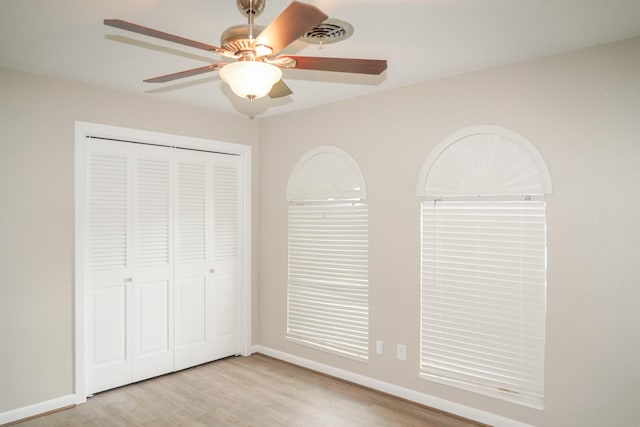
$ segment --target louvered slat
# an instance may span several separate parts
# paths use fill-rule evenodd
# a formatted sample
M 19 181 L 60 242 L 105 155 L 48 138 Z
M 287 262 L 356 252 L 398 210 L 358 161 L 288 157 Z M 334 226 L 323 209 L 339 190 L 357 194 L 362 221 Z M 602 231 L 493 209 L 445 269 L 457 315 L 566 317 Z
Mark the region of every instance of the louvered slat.
M 135 222 L 136 262 L 137 267 L 148 267 L 166 265 L 170 262 L 169 258 L 170 252 L 169 248 L 170 218 L 170 163 L 168 159 L 148 159 L 142 158 L 137 161 L 136 193 L 137 197 L 136 204 L 137 217 Z
M 333 202 L 306 205 L 290 204 L 289 209 L 289 274 L 288 297 L 288 337 L 299 342 L 333 351 L 363 360 L 368 360 L 368 210 L 364 203 Z
M 206 169 L 203 163 L 195 163 L 179 162 L 178 167 L 178 185 L 179 193 L 177 206 L 178 214 L 178 236 L 177 258 L 179 263 L 186 263 L 200 261 L 204 261 L 206 256 Z
M 451 380 L 459 383 L 520 396 L 523 400 L 541 405 L 544 385 L 544 331 L 546 274 L 545 201 L 495 201 L 424 201 L 422 207 L 422 315 L 421 372 L 426 378 Z
M 214 237 L 214 259 L 217 261 L 232 260 L 238 256 L 238 246 L 239 182 L 238 168 L 234 165 L 216 165 L 214 169 L 214 213 L 213 217 Z
M 118 268 L 125 268 L 127 261 L 127 219 L 128 202 L 127 198 L 128 176 L 128 167 L 126 155 L 91 153 L 89 160 L 90 175 L 89 202 L 89 263 L 91 271 L 103 271 Z

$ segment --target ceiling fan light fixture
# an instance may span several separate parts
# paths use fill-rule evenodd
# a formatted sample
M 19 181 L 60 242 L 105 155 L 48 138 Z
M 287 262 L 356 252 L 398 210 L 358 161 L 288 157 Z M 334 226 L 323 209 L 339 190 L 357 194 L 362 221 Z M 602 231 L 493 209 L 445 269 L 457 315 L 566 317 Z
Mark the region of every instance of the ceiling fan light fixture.
M 292 91 L 282 80 L 282 68 L 375 75 L 381 74 L 387 67 L 387 60 L 320 57 L 288 55 L 273 56 L 281 52 L 306 33 L 311 40 L 320 44 L 338 41 L 351 34 L 353 27 L 342 21 L 330 20 L 328 16 L 315 6 L 295 0 L 265 27 L 254 24 L 254 16 L 261 12 L 266 0 L 236 0 L 240 10 L 247 15 L 247 23 L 227 28 L 221 35 L 221 47 L 215 46 L 118 19 L 107 19 L 103 21 L 105 25 L 221 55 L 238 62 L 211 63 L 204 66 L 144 80 L 150 83 L 162 83 L 218 70 L 222 79 L 236 95 L 252 100 L 268 95 L 272 98 L 278 98 L 290 95 Z
M 282 72 L 278 67 L 261 61 L 240 61 L 228 64 L 221 68 L 219 73 L 222 80 L 229 85 L 232 91 L 238 96 L 252 100 L 263 97 L 269 93 L 274 84 L 280 80 L 282 76 Z

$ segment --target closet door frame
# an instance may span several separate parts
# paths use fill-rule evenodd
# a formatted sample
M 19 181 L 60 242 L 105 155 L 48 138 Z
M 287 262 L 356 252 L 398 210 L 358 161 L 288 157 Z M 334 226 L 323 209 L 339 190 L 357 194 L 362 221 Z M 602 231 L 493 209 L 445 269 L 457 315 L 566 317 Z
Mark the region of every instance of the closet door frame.
M 239 275 L 241 306 L 241 355 L 246 356 L 251 354 L 252 320 L 251 245 L 251 147 L 247 145 L 126 128 L 86 122 L 75 121 L 75 283 L 74 306 L 75 380 L 74 391 L 76 404 L 86 403 L 86 377 L 87 361 L 86 318 L 85 314 L 86 298 L 85 268 L 87 253 L 86 213 L 87 203 L 85 192 L 87 182 L 85 158 L 87 137 L 92 137 L 160 146 L 198 150 L 235 155 L 241 157 L 240 185 L 241 201 L 242 205 L 240 223 L 241 230 Z

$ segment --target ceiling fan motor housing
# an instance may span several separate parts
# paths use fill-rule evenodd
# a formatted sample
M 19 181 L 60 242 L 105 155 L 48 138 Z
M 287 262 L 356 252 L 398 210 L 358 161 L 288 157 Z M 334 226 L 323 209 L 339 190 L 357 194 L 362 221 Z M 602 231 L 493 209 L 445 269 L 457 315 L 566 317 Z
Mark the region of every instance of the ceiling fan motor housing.
M 225 51 L 229 52 L 229 56 L 235 57 L 242 56 L 255 56 L 253 42 L 258 35 L 264 30 L 264 26 L 252 24 L 240 24 L 228 28 L 221 34 L 221 46 Z

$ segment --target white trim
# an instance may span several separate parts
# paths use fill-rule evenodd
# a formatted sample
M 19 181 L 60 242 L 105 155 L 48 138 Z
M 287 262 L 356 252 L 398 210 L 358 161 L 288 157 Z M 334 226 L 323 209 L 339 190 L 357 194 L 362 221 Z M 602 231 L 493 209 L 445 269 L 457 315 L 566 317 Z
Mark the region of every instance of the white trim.
M 544 194 L 552 194 L 552 183 L 550 174 L 545 161 L 534 145 L 521 135 L 516 132 L 509 129 L 497 126 L 487 125 L 478 125 L 465 128 L 453 133 L 440 142 L 431 152 L 422 166 L 419 176 L 417 187 L 417 193 L 418 197 L 427 196 L 426 189 L 427 180 L 432 168 L 436 163 L 439 157 L 451 146 L 460 140 L 469 136 L 485 134 L 500 136 L 518 145 L 529 157 L 535 166 L 536 166 L 542 180 L 541 184 Z
M 241 175 L 242 182 L 240 190 L 242 195 L 242 202 L 243 202 L 241 223 L 244 231 L 243 235 L 241 264 L 240 269 L 242 276 L 242 283 L 240 294 L 244 305 L 241 317 L 241 334 L 242 338 L 241 349 L 241 355 L 246 356 L 251 355 L 252 337 L 252 271 L 251 267 L 252 263 L 252 177 L 252 157 L 250 147 L 243 155 L 243 160 L 241 164 Z
M 86 335 L 85 324 L 85 272 L 84 267 L 86 250 L 84 245 L 85 239 L 84 231 L 86 227 L 84 221 L 85 217 L 83 207 L 85 203 L 85 197 L 84 190 L 86 181 L 85 170 L 85 139 L 88 129 L 83 129 L 83 124 L 76 122 L 75 137 L 75 163 L 74 192 L 75 204 L 74 208 L 75 244 L 75 264 L 74 281 L 75 285 L 74 300 L 74 315 L 75 367 L 75 382 L 74 386 L 75 398 L 75 404 L 82 404 L 86 402 L 86 362 L 85 339 Z
M 100 138 L 120 140 L 132 142 L 145 143 L 170 147 L 176 147 L 196 149 L 231 154 L 244 155 L 251 152 L 251 147 L 247 145 L 193 137 L 129 128 L 120 127 L 87 122 L 75 121 L 76 138 L 76 142 L 80 133 L 82 139 L 87 136 L 91 136 Z
M 86 348 L 85 313 L 85 287 L 83 265 L 86 252 L 83 246 L 85 229 L 83 209 L 85 202 L 84 190 L 86 181 L 84 174 L 85 164 L 85 141 L 87 136 L 174 147 L 196 149 L 237 155 L 241 157 L 242 185 L 243 222 L 242 227 L 244 231 L 242 252 L 243 261 L 240 273 L 242 283 L 241 290 L 243 301 L 241 317 L 241 329 L 242 337 L 241 354 L 245 355 L 249 354 L 252 342 L 252 316 L 251 223 L 251 146 L 233 143 L 149 131 L 76 121 L 75 126 L 75 258 L 75 317 L 74 321 L 75 347 L 75 405 L 86 402 Z
M 253 347 L 253 351 L 284 361 L 335 377 L 376 390 L 408 400 L 456 415 L 488 424 L 497 427 L 534 427 L 528 424 L 504 417 L 478 409 L 409 389 L 393 384 L 310 360 L 264 346 L 257 345 Z
M 0 413 L 0 425 L 2 425 L 49 412 L 58 410 L 70 406 L 75 405 L 76 400 L 76 396 L 72 394 L 63 396 L 34 404 Z
M 350 165 L 352 171 L 356 172 L 358 176 L 360 187 L 360 192 L 359 197 L 361 201 L 367 198 L 367 191 L 364 176 L 358 164 L 349 153 L 342 149 L 331 145 L 322 145 L 308 151 L 300 158 L 294 167 L 289 177 L 287 185 L 286 200 L 289 201 L 293 201 L 292 188 L 297 179 L 299 174 L 307 162 L 312 158 L 317 155 L 325 153 L 331 153 L 340 157 Z

